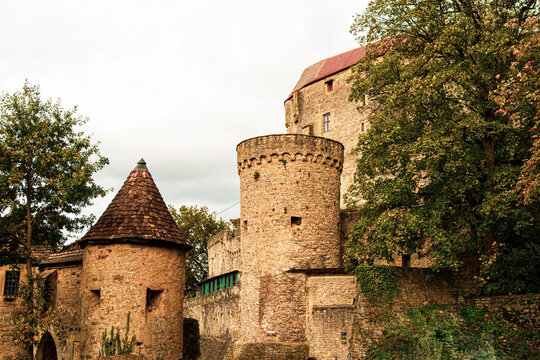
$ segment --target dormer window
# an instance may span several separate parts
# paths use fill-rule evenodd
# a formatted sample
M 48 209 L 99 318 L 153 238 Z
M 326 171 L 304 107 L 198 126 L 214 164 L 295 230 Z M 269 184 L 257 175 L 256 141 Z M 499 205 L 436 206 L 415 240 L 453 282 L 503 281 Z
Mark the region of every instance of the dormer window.
M 325 82 L 327 92 L 333 91 L 334 87 L 334 80 L 329 80 Z

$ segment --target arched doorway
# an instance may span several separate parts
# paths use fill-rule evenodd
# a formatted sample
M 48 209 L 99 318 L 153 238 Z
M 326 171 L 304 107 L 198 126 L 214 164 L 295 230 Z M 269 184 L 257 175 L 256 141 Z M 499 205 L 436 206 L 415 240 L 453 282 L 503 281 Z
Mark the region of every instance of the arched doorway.
M 39 360 L 57 360 L 57 351 L 56 346 L 54 340 L 52 336 L 48 331 L 43 336 L 38 347 L 37 358 Z

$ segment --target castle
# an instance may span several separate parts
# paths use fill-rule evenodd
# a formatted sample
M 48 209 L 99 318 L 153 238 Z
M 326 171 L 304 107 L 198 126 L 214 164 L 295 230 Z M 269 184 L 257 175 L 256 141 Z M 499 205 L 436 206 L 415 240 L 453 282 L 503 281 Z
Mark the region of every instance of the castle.
M 228 358 L 241 359 L 347 359 L 350 355 L 359 298 L 355 276 L 345 273 L 343 259 L 344 245 L 351 220 L 344 209 L 342 196 L 352 182 L 355 166 L 355 155 L 351 154 L 360 133 L 368 130 L 369 98 L 365 98 L 364 111 L 358 112 L 358 104 L 349 102 L 350 86 L 347 81 L 351 74 L 350 68 L 365 54 L 365 48 L 359 48 L 318 62 L 307 68 L 285 102 L 285 123 L 288 134 L 257 137 L 243 141 L 237 147 L 237 161 L 241 192 L 241 218 L 235 221 L 235 231 L 226 230 L 210 239 L 208 246 L 209 279 L 200 284 L 197 297 L 186 300 L 186 315 L 199 320 L 201 334 L 205 336 L 202 350 L 211 357 L 220 352 Z M 407 265 L 424 269 L 428 264 L 414 256 L 406 259 Z
M 67 360 L 94 359 L 98 354 L 102 332 L 110 327 L 125 328 L 127 313 L 131 318 L 131 328 L 138 340 L 135 352 L 151 359 L 181 359 L 183 346 L 183 318 L 197 319 L 200 328 L 201 359 L 259 360 L 341 360 L 362 358 L 368 343 L 381 336 L 381 307 L 365 296 L 355 276 L 345 272 L 343 258 L 346 235 L 354 220 L 344 209 L 343 195 L 352 182 L 356 158 L 351 152 L 360 134 L 369 128 L 370 98 L 365 96 L 362 112 L 357 110 L 358 104 L 348 102 L 350 67 L 366 54 L 363 47 L 324 60 L 307 68 L 285 102 L 285 122 L 287 134 L 251 138 L 237 145 L 237 168 L 240 178 L 241 216 L 233 222 L 234 228 L 225 230 L 208 241 L 209 278 L 199 284 L 197 296 L 184 300 L 185 254 L 190 247 L 179 233 L 143 161 L 139 163 L 100 219 L 78 243 L 82 248 L 45 256 L 38 267 L 54 294 L 51 300 L 58 318 L 57 323 L 41 336 L 37 352 L 37 360 Z M 399 280 L 400 296 L 390 308 L 396 314 L 411 305 L 431 302 L 450 303 L 467 299 L 480 302 L 469 268 L 451 279 L 433 274 L 425 260 L 412 255 L 396 258 L 395 266 L 405 274 Z M 16 286 L 24 274 L 3 267 L 0 286 L 4 291 L 0 311 L 0 360 L 10 360 L 15 353 L 9 337 L 8 320 L 15 304 Z
M 113 327 L 125 331 L 128 314 L 130 318 L 130 336 L 135 335 L 137 340 L 135 354 L 148 355 L 153 359 L 182 359 L 183 304 L 185 283 L 185 254 L 191 247 L 182 237 L 157 188 L 143 159 L 130 174 L 122 187 L 99 219 L 86 234 L 77 242 L 80 248 L 51 255 L 43 253 L 37 271 L 45 279 L 49 305 L 55 310 L 56 320 L 48 331 L 41 334 L 36 350 L 36 358 L 40 360 L 77 360 L 97 358 L 101 349 L 103 332 Z M 0 285 L 3 290 L 3 300 L 0 304 L 0 360 L 15 359 L 18 352 L 11 339 L 9 321 L 17 303 L 16 298 L 20 280 L 24 279 L 25 271 L 3 267 Z

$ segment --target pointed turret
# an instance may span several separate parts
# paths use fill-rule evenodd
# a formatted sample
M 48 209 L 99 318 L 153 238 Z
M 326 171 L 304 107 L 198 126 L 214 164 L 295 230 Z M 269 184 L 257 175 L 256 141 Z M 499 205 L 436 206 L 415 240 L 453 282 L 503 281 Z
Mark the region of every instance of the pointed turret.
M 142 158 L 131 172 L 120 190 L 99 219 L 79 242 L 84 247 L 89 242 L 139 242 L 166 243 L 179 245 L 187 250 L 191 247 L 181 234 L 160 193 L 151 175 L 146 166 L 146 162 Z

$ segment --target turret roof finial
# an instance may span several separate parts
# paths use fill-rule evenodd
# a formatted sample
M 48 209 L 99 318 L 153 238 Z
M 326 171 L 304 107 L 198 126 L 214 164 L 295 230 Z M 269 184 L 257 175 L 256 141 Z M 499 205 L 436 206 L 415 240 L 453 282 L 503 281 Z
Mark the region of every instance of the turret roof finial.
M 146 166 L 146 163 L 144 159 L 142 157 L 137 163 L 137 167 L 136 165 L 135 170 L 148 170 Z

